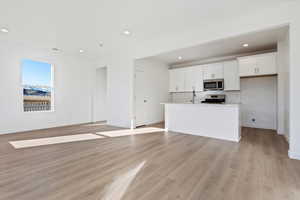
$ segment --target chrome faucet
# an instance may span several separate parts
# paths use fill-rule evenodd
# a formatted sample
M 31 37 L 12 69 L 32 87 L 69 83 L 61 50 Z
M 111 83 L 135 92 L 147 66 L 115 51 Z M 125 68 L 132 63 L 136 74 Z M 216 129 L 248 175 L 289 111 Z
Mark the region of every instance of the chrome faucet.
M 195 104 L 196 93 L 194 88 L 193 91 L 192 103 Z

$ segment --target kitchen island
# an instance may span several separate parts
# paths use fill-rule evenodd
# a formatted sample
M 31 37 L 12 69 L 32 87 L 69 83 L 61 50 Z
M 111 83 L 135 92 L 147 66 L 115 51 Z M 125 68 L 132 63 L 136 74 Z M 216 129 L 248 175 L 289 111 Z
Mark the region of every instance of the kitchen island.
M 240 104 L 203 104 L 181 103 L 163 103 L 165 106 L 165 127 L 166 131 L 170 131 L 183 133 L 220 139 L 232 141 L 239 142 L 241 137 L 240 112 Z

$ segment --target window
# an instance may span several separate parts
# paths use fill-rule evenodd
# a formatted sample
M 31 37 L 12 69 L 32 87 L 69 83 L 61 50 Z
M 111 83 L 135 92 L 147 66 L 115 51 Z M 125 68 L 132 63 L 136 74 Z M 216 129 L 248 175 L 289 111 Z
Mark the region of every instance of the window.
M 47 63 L 24 59 L 21 64 L 22 66 L 22 74 L 23 96 L 23 106 L 24 112 L 45 111 L 51 111 L 53 108 L 53 72 L 52 65 Z

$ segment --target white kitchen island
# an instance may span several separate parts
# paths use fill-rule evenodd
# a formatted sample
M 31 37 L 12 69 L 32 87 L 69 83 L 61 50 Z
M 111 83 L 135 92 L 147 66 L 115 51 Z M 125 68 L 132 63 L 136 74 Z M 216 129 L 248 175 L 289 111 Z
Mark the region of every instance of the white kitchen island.
M 165 127 L 166 131 L 170 131 L 183 133 L 214 138 L 232 141 L 239 142 L 241 137 L 240 112 L 240 108 L 239 104 L 202 104 L 180 103 L 163 103 L 165 106 Z

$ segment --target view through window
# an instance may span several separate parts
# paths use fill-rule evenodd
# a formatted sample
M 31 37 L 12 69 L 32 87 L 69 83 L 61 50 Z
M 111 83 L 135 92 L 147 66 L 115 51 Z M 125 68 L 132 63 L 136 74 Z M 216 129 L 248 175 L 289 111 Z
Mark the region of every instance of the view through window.
M 41 62 L 25 59 L 22 62 L 22 73 L 23 95 L 23 102 L 24 112 L 43 111 L 51 111 L 53 105 L 52 99 L 53 95 L 52 78 L 52 65 L 48 63 Z

